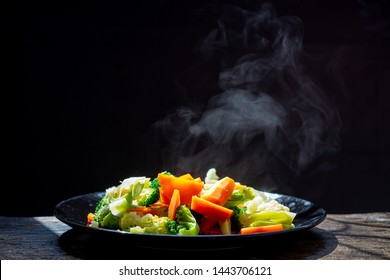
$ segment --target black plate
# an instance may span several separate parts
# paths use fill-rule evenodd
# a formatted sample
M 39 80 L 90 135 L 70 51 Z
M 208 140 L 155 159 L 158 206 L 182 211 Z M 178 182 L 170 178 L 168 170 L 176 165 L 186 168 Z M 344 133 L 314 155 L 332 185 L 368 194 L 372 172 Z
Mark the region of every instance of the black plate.
M 280 203 L 289 207 L 291 211 L 297 213 L 294 222 L 295 227 L 291 229 L 268 233 L 262 233 L 246 235 L 233 234 L 229 235 L 209 235 L 187 236 L 164 235 L 127 233 L 122 231 L 88 227 L 87 224 L 87 213 L 93 212 L 98 202 L 104 194 L 104 192 L 97 192 L 71 198 L 61 202 L 55 207 L 54 214 L 59 220 L 70 226 L 107 241 L 113 238 L 117 241 L 129 242 L 134 246 L 155 248 L 176 249 L 184 250 L 193 249 L 199 250 L 206 249 L 220 249 L 237 248 L 253 244 L 253 242 L 268 242 L 270 239 L 274 241 L 280 238 L 286 239 L 294 234 L 311 228 L 321 223 L 326 217 L 326 211 L 309 201 L 291 196 L 272 193 L 266 193 Z

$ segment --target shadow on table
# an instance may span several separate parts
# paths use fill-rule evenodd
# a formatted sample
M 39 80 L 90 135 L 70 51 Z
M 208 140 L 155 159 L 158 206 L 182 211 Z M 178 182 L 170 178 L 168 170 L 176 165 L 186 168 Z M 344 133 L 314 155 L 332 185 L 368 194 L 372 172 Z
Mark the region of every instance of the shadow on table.
M 83 231 L 72 229 L 61 235 L 59 239 L 59 243 L 62 249 L 76 258 L 85 259 L 137 259 L 141 260 L 154 259 L 230 259 L 267 259 L 271 260 L 284 259 L 319 259 L 329 254 L 334 251 L 338 244 L 337 239 L 333 233 L 318 228 L 314 228 L 308 231 L 278 236 L 264 236 L 264 238 L 248 239 L 241 244 L 227 244 L 223 246 L 199 246 L 201 244 L 192 244 L 195 246 L 185 246 L 179 245 L 165 246 L 162 248 L 148 247 L 142 246 L 141 240 L 137 240 L 105 236 L 92 235 Z

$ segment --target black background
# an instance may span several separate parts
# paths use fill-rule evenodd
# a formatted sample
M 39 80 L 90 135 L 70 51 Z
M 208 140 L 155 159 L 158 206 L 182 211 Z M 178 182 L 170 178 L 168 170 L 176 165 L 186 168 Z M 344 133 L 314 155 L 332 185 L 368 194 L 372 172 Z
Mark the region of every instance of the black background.
M 147 140 L 152 124 L 175 111 L 178 106 L 193 104 L 206 104 L 210 97 L 220 92 L 217 84 L 219 70 L 214 61 L 200 60 L 193 47 L 212 30 L 224 5 L 231 4 L 246 9 L 256 9 L 264 2 L 272 3 L 278 15 L 295 15 L 302 19 L 304 30 L 303 49 L 313 58 L 307 62 L 306 70 L 325 90 L 341 120 L 341 149 L 329 159 L 332 167 L 315 173 L 313 168 L 304 171 L 291 182 L 291 187 L 280 191 L 311 200 L 332 213 L 379 211 L 390 210 L 388 199 L 390 192 L 390 70 L 390 18 L 388 1 L 296 1 L 130 1 L 126 4 L 114 4 L 87 2 L 72 6 L 65 2 L 41 3 L 34 1 L 20 2 L 7 11 L 6 33 L 3 39 L 6 72 L 3 90 L 3 128 L 5 173 L 1 209 L 1 215 L 51 215 L 56 204 L 62 200 L 81 194 L 102 190 L 129 176 L 138 175 L 152 176 L 163 168 L 159 145 L 149 145 Z

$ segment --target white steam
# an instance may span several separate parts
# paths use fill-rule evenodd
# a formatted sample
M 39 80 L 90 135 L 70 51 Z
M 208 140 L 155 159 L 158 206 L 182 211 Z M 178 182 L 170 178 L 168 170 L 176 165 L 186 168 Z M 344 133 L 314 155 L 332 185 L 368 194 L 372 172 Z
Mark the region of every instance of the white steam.
M 165 168 L 177 172 L 189 172 L 201 175 L 214 166 L 218 172 L 258 186 L 264 183 L 270 185 L 287 185 L 289 178 L 294 177 L 320 157 L 337 150 L 339 126 L 337 114 L 319 88 L 305 73 L 301 62 L 303 30 L 302 22 L 296 17 L 277 17 L 269 5 L 263 5 L 259 12 L 244 11 L 234 7 L 228 7 L 214 30 L 202 41 L 198 48 L 205 56 L 210 57 L 217 54 L 223 69 L 220 74 L 219 83 L 222 93 L 212 97 L 203 111 L 190 108 L 179 108 L 177 112 L 158 122 L 154 128 L 158 130 L 166 143 L 163 155 Z

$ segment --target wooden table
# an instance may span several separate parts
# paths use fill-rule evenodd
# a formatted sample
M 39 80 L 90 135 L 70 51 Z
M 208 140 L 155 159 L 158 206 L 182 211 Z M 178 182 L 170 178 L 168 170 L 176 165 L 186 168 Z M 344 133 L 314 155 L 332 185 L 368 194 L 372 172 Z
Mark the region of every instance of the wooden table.
M 382 213 L 346 214 L 328 214 L 326 220 L 316 227 L 312 229 L 295 235 L 284 242 L 271 243 L 259 246 L 255 244 L 249 248 L 245 248 L 207 251 L 207 259 L 340 259 L 373 259 L 377 260 L 390 259 L 390 212 Z M 0 256 L 1 260 L 14 259 L 110 259 L 110 255 L 114 259 L 178 259 L 177 251 L 148 249 L 136 247 L 132 248 L 127 247 L 128 254 L 122 256 L 114 253 L 110 244 L 103 244 L 84 232 L 72 229 L 52 216 L 32 217 L 8 217 L 0 216 Z

